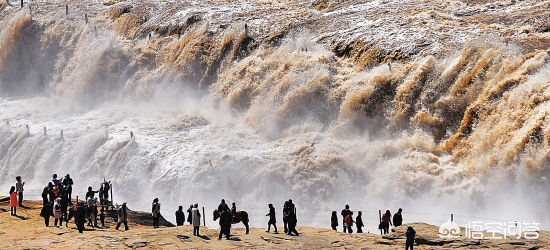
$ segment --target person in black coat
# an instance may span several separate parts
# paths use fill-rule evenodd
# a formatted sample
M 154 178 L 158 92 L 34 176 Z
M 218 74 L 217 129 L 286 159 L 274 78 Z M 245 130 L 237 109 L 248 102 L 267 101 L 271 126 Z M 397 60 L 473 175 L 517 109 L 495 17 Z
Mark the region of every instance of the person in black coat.
M 409 226 L 407 230 L 405 235 L 406 237 L 406 250 L 407 250 L 410 248 L 412 250 L 414 249 L 414 241 L 416 232 L 413 228 L 412 226 Z
M 222 210 L 224 211 L 220 212 L 220 217 L 219 221 L 220 229 L 219 238 L 217 239 L 221 239 L 223 234 L 225 234 L 227 240 L 228 239 L 229 241 L 230 237 L 230 231 L 232 220 L 232 216 L 229 210 Z
M 289 208 L 288 201 L 285 201 L 283 207 L 283 216 L 284 232 L 287 233 L 288 233 L 288 218 Z
M 177 226 L 183 226 L 185 221 L 185 213 L 183 211 L 183 206 L 179 206 L 179 208 L 175 213 L 176 218 L 176 222 Z
M 220 204 L 218 206 L 218 212 L 222 213 L 220 212 L 227 210 L 229 211 L 230 210 L 224 199 L 222 199 Z
M 79 232 L 79 233 L 83 233 L 83 231 L 85 227 L 86 216 L 87 210 L 85 206 L 84 207 L 84 202 L 80 202 L 76 207 L 75 218 L 75 223 Z
M 397 213 L 395 213 L 393 219 L 393 223 L 395 227 L 402 225 L 402 220 L 403 222 L 402 215 L 402 210 L 403 209 L 399 208 Z
M 52 210 L 53 212 L 52 205 L 52 204 L 48 202 L 47 201 L 44 205 L 43 203 L 43 207 L 41 211 L 40 216 L 44 218 L 44 220 L 46 227 L 49 227 L 49 220 L 52 215 Z
M 45 186 L 41 195 L 43 200 L 43 205 L 44 205 L 50 202 L 49 198 L 48 197 L 50 193 L 51 188 L 53 188 L 53 185 L 50 181 L 46 187 Z
M 269 209 L 269 213 L 265 216 L 269 216 L 268 227 L 267 231 L 265 232 L 270 232 L 270 226 L 272 225 L 274 226 L 275 234 L 279 234 L 278 233 L 276 225 L 276 218 L 275 209 L 273 205 L 271 204 L 268 205 Z
M 345 222 L 346 216 L 351 215 L 352 215 L 352 213 L 349 209 L 349 205 L 347 203 L 345 206 L 345 209 L 342 210 L 341 213 L 343 220 L 343 232 L 346 233 L 346 231 L 352 232 L 352 229 L 347 227 Z
M 336 211 L 333 211 L 331 217 L 331 226 L 334 231 L 337 231 L 338 222 L 337 213 Z
M 299 236 L 299 234 L 296 230 L 297 220 L 296 214 L 294 210 L 290 210 L 287 217 L 288 227 L 288 235 L 292 235 L 293 233 L 297 236 Z
M 72 187 L 74 183 L 72 179 L 68 173 L 63 179 L 62 184 L 67 187 L 67 191 L 69 203 L 72 203 Z
M 189 209 L 187 211 L 188 215 L 187 220 L 188 224 L 189 222 L 191 226 L 192 222 L 192 212 L 193 204 L 191 204 Z
M 355 221 L 356 222 L 357 232 L 358 233 L 363 233 L 362 228 L 364 225 L 363 221 L 362 220 L 362 212 L 360 211 L 358 211 L 358 214 Z
M 54 184 L 51 182 L 49 182 L 48 187 L 49 187 L 49 191 L 48 195 L 49 197 L 49 201 L 50 203 L 54 203 L 56 197 L 55 194 Z

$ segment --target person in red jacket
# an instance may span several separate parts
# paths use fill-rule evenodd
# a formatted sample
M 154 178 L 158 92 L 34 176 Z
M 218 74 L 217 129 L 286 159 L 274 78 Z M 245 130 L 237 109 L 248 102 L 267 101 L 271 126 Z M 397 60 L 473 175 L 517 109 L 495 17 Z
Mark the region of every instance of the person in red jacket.
M 17 193 L 15 190 L 15 186 L 11 186 L 9 193 L 10 195 L 10 200 L 11 214 L 12 216 L 16 216 L 16 208 L 18 204 L 17 199 Z
M 390 225 L 392 225 L 391 218 L 391 214 L 389 210 L 387 210 L 385 214 L 382 216 L 381 220 L 382 220 L 379 228 L 383 230 L 383 234 L 388 234 Z

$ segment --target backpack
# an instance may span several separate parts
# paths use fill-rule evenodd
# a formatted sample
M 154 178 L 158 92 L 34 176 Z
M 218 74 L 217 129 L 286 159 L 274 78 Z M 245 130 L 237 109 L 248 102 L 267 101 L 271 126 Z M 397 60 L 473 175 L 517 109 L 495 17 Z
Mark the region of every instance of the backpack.
M 344 219 L 344 223 L 349 224 L 353 221 L 352 220 L 351 215 L 347 215 Z
M 61 189 L 59 185 L 57 185 L 54 190 L 54 195 L 55 197 L 59 197 L 61 192 Z

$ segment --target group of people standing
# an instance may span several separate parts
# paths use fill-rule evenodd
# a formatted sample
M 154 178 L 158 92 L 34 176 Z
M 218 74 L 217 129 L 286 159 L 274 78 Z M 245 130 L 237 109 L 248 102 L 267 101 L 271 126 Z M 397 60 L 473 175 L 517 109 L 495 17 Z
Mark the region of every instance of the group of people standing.
M 362 228 L 364 225 L 362 218 L 362 212 L 358 210 L 358 214 L 354 222 L 353 217 L 353 212 L 349 209 L 349 205 L 347 203 L 344 208 L 341 212 L 343 219 L 343 233 L 353 233 L 353 223 L 355 223 L 357 228 L 357 233 L 363 233 Z M 393 215 L 393 219 L 390 211 L 388 210 L 381 216 L 380 223 L 378 228 L 382 230 L 382 234 L 388 234 L 390 225 L 396 227 L 401 226 L 403 221 L 402 212 L 402 208 L 399 208 L 397 212 Z M 414 244 L 414 240 L 416 233 L 412 226 L 408 226 L 407 230 L 405 234 L 406 238 L 406 249 L 410 249 L 413 250 Z M 338 221 L 337 212 L 332 210 L 331 221 L 331 226 L 333 230 L 337 231 Z
M 97 227 L 97 218 L 99 217 L 103 228 L 104 226 L 104 207 L 108 202 L 110 183 L 104 180 L 99 190 L 95 191 L 89 186 L 84 201 L 78 203 L 72 207 L 72 215 L 68 213 L 68 206 L 72 204 L 71 196 L 74 183 L 69 174 L 59 180 L 56 174 L 52 174 L 52 180 L 42 191 L 43 207 L 40 214 L 44 219 L 45 225 L 49 227 L 49 219 L 52 215 L 55 219 L 54 226 L 60 227 L 63 221 L 67 221 L 74 215 L 78 231 L 82 234 L 86 218 L 88 218 L 88 226 Z M 229 240 L 231 224 L 237 221 L 235 217 L 237 212 L 235 203 L 229 208 L 223 198 L 217 209 L 220 214 L 220 229 L 219 240 L 224 234 Z M 283 204 L 283 214 L 284 232 L 289 235 L 299 235 L 296 229 L 297 221 L 295 204 L 290 199 Z M 353 224 L 356 224 L 357 233 L 361 233 L 364 226 L 362 218 L 362 212 L 358 211 L 354 221 L 353 214 L 347 203 L 341 213 L 344 233 L 353 233 Z M 17 176 L 15 186 L 10 187 L 10 199 L 11 215 L 16 217 L 16 206 L 22 206 L 24 186 L 21 176 Z M 402 210 L 400 207 L 393 217 L 388 209 L 381 218 L 379 228 L 383 234 L 387 234 L 391 225 L 397 227 L 402 225 Z M 201 220 L 201 215 L 196 202 L 187 209 L 187 222 L 193 226 L 193 235 L 200 236 L 199 231 Z M 118 221 L 116 231 L 124 223 L 125 230 L 129 230 L 127 205 L 125 201 L 117 211 Z M 152 205 L 153 228 L 159 228 L 159 222 L 161 205 L 158 198 L 154 198 Z M 276 223 L 276 214 L 274 204 L 268 204 L 269 211 L 267 215 L 269 219 L 266 233 L 270 231 L 272 225 L 274 229 L 274 233 L 278 234 Z M 413 228 L 409 226 L 406 233 L 407 241 L 407 248 L 413 248 L 415 233 Z M 182 205 L 175 213 L 177 226 L 182 226 L 186 220 Z M 331 220 L 331 226 L 333 230 L 337 231 L 338 219 L 336 211 L 332 211 Z M 98 203 L 95 193 L 99 193 L 101 203 Z M 101 215 L 97 210 L 98 204 L 101 206 Z
M 77 228 L 80 233 L 82 233 L 87 219 L 89 227 L 98 227 L 98 217 L 103 228 L 105 225 L 105 208 L 108 204 L 108 192 L 110 188 L 110 182 L 104 180 L 100 185 L 99 189 L 94 191 L 92 187 L 88 187 L 84 199 L 73 204 L 72 195 L 72 191 L 74 183 L 69 174 L 59 180 L 57 174 L 53 174 L 52 179 L 44 188 L 42 192 L 43 205 L 40 216 L 44 218 L 45 225 L 49 226 L 50 217 L 54 216 L 54 226 L 60 227 L 65 220 L 67 226 L 70 219 L 74 217 Z M 99 192 L 100 202 L 94 195 Z M 101 207 L 101 212 L 98 211 L 98 207 Z
M 355 224 L 357 229 L 357 233 L 363 233 L 362 229 L 364 225 L 362 218 L 362 212 L 358 210 L 356 219 L 354 221 L 353 216 L 353 212 L 349 209 L 349 205 L 346 203 L 345 208 L 341 211 L 343 231 L 345 233 L 353 233 L 353 224 Z M 389 226 L 392 225 L 391 217 L 391 213 L 388 209 L 382 216 L 379 226 L 379 229 L 382 230 L 382 234 L 387 234 L 389 231 Z M 398 226 L 402 225 L 403 218 L 402 217 L 402 210 L 403 209 L 399 208 L 397 213 L 393 217 L 393 226 L 397 227 Z M 337 231 L 338 221 L 337 211 L 332 211 L 331 220 L 331 226 L 333 230 Z
M 196 204 L 191 204 L 187 211 L 188 214 L 187 218 L 187 222 L 194 227 L 193 234 L 196 236 L 200 236 L 199 231 L 201 220 L 201 216 L 200 212 L 198 208 L 198 203 L 194 203 Z M 153 207 L 152 212 L 154 223 L 154 228 L 158 228 L 158 216 L 160 216 L 160 203 L 158 203 L 158 198 L 153 199 Z M 183 206 L 179 206 L 177 211 L 175 212 L 176 220 L 176 226 L 183 226 L 185 221 L 185 213 L 183 210 Z M 158 204 L 157 206 L 154 204 Z M 157 216 L 157 218 L 154 217 Z
M 57 174 L 52 174 L 52 180 L 45 186 L 41 195 L 43 200 L 43 207 L 40 215 L 44 218 L 46 226 L 49 226 L 49 220 L 52 215 L 55 220 L 53 225 L 58 227 L 62 225 L 62 222 L 68 220 L 68 208 L 72 203 L 72 187 L 74 183 L 69 174 L 59 180 Z
M 349 209 L 349 205 L 347 203 L 344 208 L 341 212 L 341 213 L 343 220 L 343 232 L 353 233 L 353 223 L 355 223 L 357 228 L 357 233 L 362 233 L 362 227 L 364 227 L 364 224 L 362 220 L 362 212 L 358 210 L 358 214 L 354 222 L 353 217 L 353 212 Z M 336 231 L 337 229 L 338 224 L 338 220 L 336 211 L 333 211 L 331 217 L 331 225 L 332 229 Z
M 382 214 L 380 225 L 379 223 L 379 229 L 382 230 L 382 234 L 388 234 L 389 232 L 389 227 L 392 226 L 397 227 L 402 225 L 403 218 L 402 217 L 402 210 L 400 207 L 393 217 L 393 226 L 392 223 L 392 216 L 390 211 L 388 210 L 387 209 L 383 216 Z

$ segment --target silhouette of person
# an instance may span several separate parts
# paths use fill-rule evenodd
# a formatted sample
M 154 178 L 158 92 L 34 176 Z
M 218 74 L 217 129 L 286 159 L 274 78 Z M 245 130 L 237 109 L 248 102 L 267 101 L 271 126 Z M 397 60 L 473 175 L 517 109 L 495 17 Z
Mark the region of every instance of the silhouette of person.
M 183 226 L 185 221 L 185 214 L 183 210 L 183 206 L 179 206 L 178 210 L 175 212 L 176 220 L 176 225 L 179 226 Z
M 336 211 L 332 211 L 331 220 L 331 226 L 334 231 L 337 231 L 338 221 L 337 217 L 337 213 Z
M 271 204 L 268 205 L 269 209 L 269 213 L 265 216 L 269 216 L 268 227 L 267 231 L 265 232 L 269 232 L 270 230 L 270 226 L 273 225 L 275 232 L 275 234 L 279 234 L 278 233 L 276 225 L 276 218 L 275 209 L 273 205 Z
M 347 204 L 346 203 L 345 207 L 346 208 L 341 211 L 341 214 L 343 218 L 343 232 L 346 233 L 346 231 L 350 231 L 353 229 L 349 228 L 345 222 L 346 216 L 351 215 L 352 213 L 349 209 L 349 205 Z
M 402 225 L 402 220 L 403 222 L 402 215 L 402 210 L 403 209 L 399 208 L 397 213 L 394 214 L 393 219 L 393 223 L 395 227 L 397 227 L 401 225 Z

